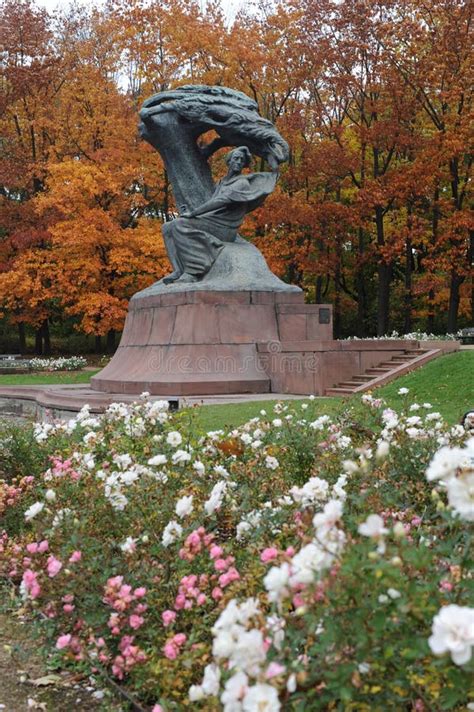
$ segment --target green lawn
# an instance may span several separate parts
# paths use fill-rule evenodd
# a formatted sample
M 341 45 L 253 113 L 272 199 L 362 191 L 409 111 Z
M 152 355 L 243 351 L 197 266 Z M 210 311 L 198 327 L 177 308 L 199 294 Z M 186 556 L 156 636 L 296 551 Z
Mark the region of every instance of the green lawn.
M 69 371 L 46 373 L 42 372 L 38 373 L 10 374 L 0 374 L 0 387 L 14 385 L 29 385 L 33 386 L 38 385 L 87 383 L 88 383 L 91 377 L 101 369 L 93 370 L 86 371 L 68 372 Z
M 439 411 L 447 421 L 453 424 L 459 422 L 462 416 L 467 410 L 474 409 L 474 350 L 449 354 L 430 362 L 425 366 L 382 387 L 373 392 L 374 397 L 381 397 L 394 409 L 399 410 L 403 407 L 406 397 L 410 403 L 417 402 L 421 404 L 428 402 L 433 405 L 433 410 Z M 208 430 L 236 426 L 259 414 L 263 408 L 270 413 L 275 401 L 257 401 L 249 403 L 200 407 L 198 417 L 199 427 Z M 347 399 L 335 398 L 318 398 L 315 404 L 317 412 L 324 414 L 335 414 L 349 404 L 357 404 L 360 400 L 360 396 L 353 396 Z M 398 396 L 398 390 L 403 387 L 409 388 L 409 396 Z
M 259 416 L 261 410 L 265 410 L 270 416 L 277 401 L 278 400 L 268 400 L 264 401 L 256 401 L 237 404 L 223 405 L 211 405 L 199 406 L 189 409 L 197 420 L 198 427 L 205 432 L 222 428 L 232 428 L 242 424 L 254 417 Z M 314 411 L 320 414 L 332 414 L 337 412 L 341 409 L 342 403 L 342 399 L 331 397 L 317 398 L 314 405 Z M 298 400 L 289 400 L 288 405 L 297 405 L 303 401 Z
M 467 350 L 449 354 L 431 361 L 427 365 L 380 388 L 374 393 L 386 399 L 389 404 L 396 409 L 403 405 L 404 397 L 398 395 L 398 391 L 402 386 L 411 389 L 408 396 L 411 402 L 429 402 L 451 423 L 459 422 L 463 414 L 468 410 L 474 409 L 474 350 Z
M 398 391 L 402 386 L 410 389 L 408 397 L 410 402 L 429 402 L 451 423 L 459 422 L 463 414 L 468 410 L 474 408 L 474 350 L 454 353 L 436 359 L 425 366 L 374 391 L 373 395 L 384 398 L 390 406 L 400 410 L 403 406 L 406 397 L 398 395 Z M 238 404 L 206 406 L 191 409 L 198 420 L 198 424 L 204 431 L 226 427 L 234 427 L 259 414 L 262 409 L 270 413 L 275 401 L 256 401 Z M 41 374 L 22 374 L 0 375 L 0 385 L 33 385 L 63 383 L 86 383 L 96 371 L 89 371 Z M 332 398 L 318 398 L 314 406 L 320 413 L 334 414 L 341 410 L 349 403 L 357 403 L 361 396 L 354 396 L 348 399 Z

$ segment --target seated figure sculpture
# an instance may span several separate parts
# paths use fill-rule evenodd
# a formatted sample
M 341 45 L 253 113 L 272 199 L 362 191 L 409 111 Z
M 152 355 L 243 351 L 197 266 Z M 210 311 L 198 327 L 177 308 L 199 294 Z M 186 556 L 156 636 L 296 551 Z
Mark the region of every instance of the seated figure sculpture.
M 277 171 L 246 174 L 242 174 L 242 170 L 250 165 L 251 153 L 245 145 L 230 151 L 226 158 L 228 169 L 227 175 L 218 183 L 211 198 L 192 210 L 183 212 L 181 216 L 163 225 L 162 230 L 168 255 L 174 269 L 173 273 L 162 279 L 165 284 L 174 282 L 189 283 L 203 278 L 212 266 L 225 243 L 235 242 L 239 228 L 247 214 L 262 204 L 266 198 L 274 189 L 278 175 Z

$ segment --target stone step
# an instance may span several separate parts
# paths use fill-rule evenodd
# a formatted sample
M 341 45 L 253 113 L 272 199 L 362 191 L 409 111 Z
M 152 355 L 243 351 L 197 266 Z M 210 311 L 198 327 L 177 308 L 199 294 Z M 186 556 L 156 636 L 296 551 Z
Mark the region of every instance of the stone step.
M 389 361 L 381 363 L 377 368 L 383 368 L 389 370 L 396 368 L 401 365 L 408 363 L 412 360 L 410 359 L 409 361 L 397 362 L 393 361 Z
M 372 387 L 376 387 L 414 368 L 416 368 L 437 355 L 440 351 L 421 349 L 406 349 L 403 353 L 392 357 L 389 361 L 383 362 L 374 367 L 368 369 L 363 373 L 352 376 L 350 380 L 340 382 L 336 386 L 326 390 L 326 395 L 343 396 L 348 396 L 355 393 L 359 393 Z
M 326 395 L 351 395 L 354 391 L 354 389 L 350 388 L 345 388 L 337 386 L 326 390 Z

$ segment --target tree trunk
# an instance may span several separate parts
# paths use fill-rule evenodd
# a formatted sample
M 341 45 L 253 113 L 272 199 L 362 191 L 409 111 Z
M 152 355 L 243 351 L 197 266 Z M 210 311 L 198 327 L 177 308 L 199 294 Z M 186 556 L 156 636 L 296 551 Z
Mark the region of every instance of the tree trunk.
M 450 290 L 448 312 L 447 331 L 449 333 L 456 333 L 457 329 L 457 322 L 460 297 L 460 287 L 464 280 L 464 277 L 460 275 L 453 269 L 451 273 Z
M 471 323 L 474 324 L 474 275 L 472 271 L 474 267 L 474 231 L 471 231 L 470 235 L 469 248 L 469 252 L 468 263 L 471 269 Z
M 35 355 L 38 356 L 42 356 L 43 354 L 43 350 L 42 327 L 40 327 L 35 330 Z
M 323 277 L 319 274 L 316 279 L 315 288 L 315 304 L 319 304 L 323 303 L 322 293 L 323 287 Z
M 405 279 L 404 310 L 404 333 L 406 334 L 412 332 L 412 252 L 411 239 L 407 237 L 406 244 L 406 256 Z
M 434 333 L 434 300 L 435 294 L 433 289 L 430 289 L 428 295 L 428 305 L 427 328 L 427 333 Z
M 335 283 L 335 291 L 334 302 L 333 317 L 334 339 L 339 339 L 341 332 L 341 310 L 339 269 L 336 267 L 336 273 L 334 281 Z
M 41 327 L 43 343 L 43 354 L 46 356 L 50 356 L 51 352 L 50 333 L 49 324 L 49 320 L 45 319 Z
M 107 353 L 112 354 L 114 353 L 115 349 L 115 331 L 110 329 L 107 333 Z
M 405 246 L 405 258 L 406 262 L 405 269 L 405 283 L 404 306 L 404 333 L 406 334 L 412 332 L 412 277 L 413 261 L 411 236 L 412 224 L 412 206 L 408 205 L 408 216 L 407 223 L 408 233 Z
M 457 323 L 460 298 L 460 287 L 466 277 L 459 274 L 453 266 L 451 274 L 447 329 L 448 333 L 455 333 L 457 330 Z M 459 191 L 459 161 L 456 156 L 449 161 L 451 177 L 451 189 L 452 197 L 456 210 L 461 211 L 463 199 Z M 456 240 L 456 247 L 462 240 L 462 236 Z M 470 255 L 470 245 L 467 250 L 467 255 L 468 259 Z
M 439 204 L 439 185 L 436 185 L 433 197 L 432 233 L 431 236 L 431 252 L 434 257 L 437 243 L 439 219 L 440 215 Z M 428 333 L 434 333 L 435 326 L 434 323 L 435 311 L 434 300 L 435 296 L 434 289 L 430 288 L 428 295 L 428 310 L 427 329 Z
M 390 294 L 390 290 L 392 275 L 392 265 L 381 261 L 378 266 L 378 294 L 377 327 L 377 336 L 383 336 L 389 333 L 389 316 Z
M 102 351 L 102 340 L 100 335 L 96 335 L 95 338 L 95 352 L 96 354 L 100 354 Z
M 362 228 L 359 228 L 358 235 L 358 256 L 359 260 L 356 269 L 356 278 L 355 276 L 357 295 L 357 310 L 358 314 L 357 323 L 357 335 L 360 339 L 366 336 L 367 310 L 367 295 L 365 287 L 365 278 L 363 260 L 363 256 L 365 252 L 365 236 Z
M 378 289 L 377 312 L 377 335 L 382 336 L 388 333 L 389 323 L 390 289 L 393 269 L 391 263 L 386 263 L 380 254 L 378 268 Z M 383 209 L 381 205 L 375 206 L 375 217 L 377 237 L 377 246 L 382 247 L 385 243 L 384 234 Z
M 26 354 L 26 341 L 25 326 L 24 322 L 19 322 L 18 325 L 19 350 L 19 351 L 21 355 L 22 355 Z

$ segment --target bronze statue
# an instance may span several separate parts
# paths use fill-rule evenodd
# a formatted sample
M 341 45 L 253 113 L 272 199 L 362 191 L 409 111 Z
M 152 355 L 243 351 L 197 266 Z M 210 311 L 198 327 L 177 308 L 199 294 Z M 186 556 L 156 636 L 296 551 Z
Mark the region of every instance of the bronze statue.
M 296 289 L 285 284 L 270 272 L 261 253 L 252 245 L 238 236 L 238 230 L 247 214 L 262 204 L 275 187 L 280 164 L 289 158 L 288 146 L 271 122 L 260 117 L 256 103 L 240 92 L 223 87 L 196 86 L 192 85 L 157 94 L 145 101 L 140 113 L 142 135 L 162 156 L 179 210 L 180 216 L 164 224 L 162 230 L 169 258 L 174 271 L 147 291 L 162 291 L 163 286 L 179 288 L 182 283 L 192 288 L 229 289 L 256 288 L 283 291 Z M 214 185 L 207 158 L 225 145 L 237 147 L 227 155 L 228 173 L 218 184 Z M 241 171 L 250 165 L 253 153 L 269 163 L 271 171 L 245 174 Z M 200 136 L 212 129 L 219 137 L 207 145 L 200 144 Z

